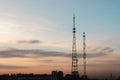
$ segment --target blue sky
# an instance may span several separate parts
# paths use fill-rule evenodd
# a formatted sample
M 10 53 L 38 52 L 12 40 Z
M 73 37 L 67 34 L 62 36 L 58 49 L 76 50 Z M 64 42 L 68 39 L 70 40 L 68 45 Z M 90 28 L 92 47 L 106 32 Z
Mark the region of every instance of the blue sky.
M 66 68 L 66 66 L 70 66 L 71 63 L 67 57 L 68 57 L 71 52 L 72 38 L 72 20 L 73 14 L 74 12 L 76 17 L 77 39 L 77 46 L 79 55 L 81 56 L 82 52 L 82 33 L 86 31 L 87 41 L 86 39 L 87 46 L 88 60 L 89 58 L 88 65 L 88 74 L 91 74 L 91 71 L 94 69 L 96 73 L 101 74 L 102 77 L 102 71 L 106 70 L 107 74 L 112 71 L 115 74 L 120 73 L 120 71 L 118 67 L 120 67 L 120 53 L 120 40 L 119 36 L 120 24 L 119 20 L 120 18 L 120 1 L 118 0 L 63 0 L 10 0 L 0 0 L 0 30 L 1 28 L 0 37 L 1 37 L 0 44 L 1 50 L 0 55 L 2 62 L 0 64 L 2 71 L 3 73 L 7 73 L 6 68 L 12 72 L 19 72 L 19 70 L 25 72 L 28 70 L 29 73 L 29 69 L 34 68 L 31 72 L 38 73 L 38 70 L 44 70 L 44 72 L 49 72 L 54 69 L 61 69 L 65 71 L 67 73 L 69 73 L 71 69 L 70 70 L 71 66 L 69 69 L 64 68 L 64 65 Z M 47 69 L 47 65 L 48 66 L 45 62 L 49 60 L 55 63 L 50 69 Z M 17 59 L 15 63 L 21 62 L 17 66 L 11 62 L 15 59 Z M 41 67 L 42 66 L 46 65 L 45 69 L 39 68 L 39 63 Z M 33 59 L 37 56 L 39 56 L 39 57 L 43 56 L 43 58 L 38 58 L 37 60 Z M 26 65 L 22 65 L 21 61 L 25 60 Z M 102 63 L 103 65 L 104 63 L 105 68 L 100 68 Z M 80 58 L 80 64 L 81 66 L 82 64 L 82 59 Z M 61 61 L 61 56 L 63 59 L 65 58 L 65 61 Z M 82 73 L 82 68 L 80 65 L 80 72 Z M 108 65 L 112 66 L 110 67 L 112 68 L 107 69 Z M 98 65 L 99 67 L 101 71 L 97 70 Z M 57 61 L 61 63 L 61 65 L 59 64 L 58 66 Z M 36 64 L 33 64 L 34 61 L 36 61 Z M 31 67 L 27 69 L 26 70 L 26 67 Z M 8 66 L 4 69 L 3 67 Z M 8 53 L 12 53 L 10 54 L 8 56 Z M 12 65 L 14 67 L 11 69 Z M 67 63 L 65 66 L 67 60 L 68 65 Z M 62 56 L 64 55 L 65 55 L 65 57 Z M 8 62 L 4 62 L 7 61 L 8 59 Z M 98 63 L 95 62 L 98 61 Z M 110 62 L 111 60 L 112 64 Z M 49 55 L 51 54 L 52 56 Z M 17 67 L 20 66 L 22 67 Z

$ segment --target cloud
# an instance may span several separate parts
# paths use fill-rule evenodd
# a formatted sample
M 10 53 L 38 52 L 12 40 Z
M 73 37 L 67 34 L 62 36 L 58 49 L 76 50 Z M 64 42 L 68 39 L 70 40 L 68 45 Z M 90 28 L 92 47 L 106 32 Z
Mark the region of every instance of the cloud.
M 114 65 L 120 65 L 120 57 L 110 57 L 110 58 L 99 60 L 97 60 L 97 62 L 107 64 L 108 66 L 108 64 L 112 65 L 116 66 Z M 111 63 L 112 63 L 113 64 L 111 64 Z
M 16 42 L 20 43 L 24 43 L 31 44 L 41 43 L 43 41 L 35 40 L 30 40 L 28 41 L 23 40 L 19 41 Z
M 0 47 L 0 51 L 4 51 L 11 50 L 14 48 L 6 47 Z
M 38 44 L 43 42 L 39 40 L 19 40 L 17 41 L 9 41 L 9 42 L 21 44 Z
M 111 63 L 113 64 L 109 63 L 99 63 L 97 64 L 87 64 L 87 66 L 92 67 L 100 67 L 102 64 L 102 68 L 104 66 L 105 67 L 112 66 L 116 67 L 114 66 L 120 66 L 120 63 Z M 79 65 L 82 66 L 84 65 Z
M 52 51 L 38 50 L 22 50 L 13 48 L 9 50 L 1 50 L 0 53 L 0 57 L 4 58 L 2 57 L 7 58 L 20 57 L 28 58 L 32 58 L 43 57 L 63 57 L 67 56 L 67 54 L 63 52 Z
M 27 66 L 18 66 L 6 65 L 1 65 L 0 63 L 0 69 L 17 69 L 26 68 L 30 68 Z
M 107 55 L 105 52 L 98 52 L 96 53 L 90 53 L 89 55 L 89 53 L 86 55 L 88 58 L 99 57 Z
M 109 47 L 106 47 L 102 49 L 102 51 L 113 52 L 115 50 Z
M 60 64 L 65 63 L 69 63 L 69 61 L 63 60 L 59 60 L 58 58 L 58 60 L 51 58 L 53 59 L 49 59 L 37 60 L 37 61 L 45 63 L 51 63 L 49 62 L 54 63 L 62 63 Z
M 92 57 L 99 57 L 107 55 L 110 53 L 111 53 L 116 50 L 112 49 L 114 48 L 109 47 L 106 47 L 102 48 L 96 48 L 90 51 L 93 51 L 91 53 L 87 52 L 89 53 L 86 52 L 87 57 L 91 58 Z
M 71 53 L 69 53 L 54 51 L 40 50 L 36 49 L 37 50 L 27 50 L 19 49 L 11 48 L 7 48 L 5 51 L 3 48 L 0 48 L 1 49 L 2 49 L 4 50 L 0 50 L 0 57 L 5 58 L 21 57 L 26 58 L 33 58 L 48 57 L 62 57 L 71 58 Z M 104 56 L 109 54 L 107 53 L 110 53 L 114 51 L 114 49 L 106 47 L 102 49 L 101 49 L 98 51 L 90 53 L 89 52 L 87 53 L 86 54 L 88 58 L 99 57 Z M 83 56 L 83 54 L 82 53 L 78 53 L 78 57 L 82 58 Z

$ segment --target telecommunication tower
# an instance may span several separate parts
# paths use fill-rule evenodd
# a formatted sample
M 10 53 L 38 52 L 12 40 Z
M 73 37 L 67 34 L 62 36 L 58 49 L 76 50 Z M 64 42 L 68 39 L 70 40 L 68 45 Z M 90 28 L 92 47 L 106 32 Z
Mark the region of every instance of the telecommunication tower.
M 83 79 L 85 80 L 89 79 L 87 78 L 86 69 L 86 36 L 84 31 L 83 34 L 83 68 L 84 72 L 83 70 L 84 75 L 83 73 Z
M 76 43 L 76 34 L 75 21 L 75 15 L 73 13 L 73 38 L 72 51 L 72 68 L 71 73 L 73 77 L 78 77 L 79 76 L 78 67 L 78 61 L 77 56 Z

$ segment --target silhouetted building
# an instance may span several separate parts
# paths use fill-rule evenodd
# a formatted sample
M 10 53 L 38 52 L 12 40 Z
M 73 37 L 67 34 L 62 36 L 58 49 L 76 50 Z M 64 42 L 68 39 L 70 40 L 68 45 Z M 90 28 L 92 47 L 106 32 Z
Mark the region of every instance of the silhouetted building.
M 57 80 L 57 77 L 54 76 L 50 74 L 14 74 L 10 75 L 8 74 L 6 75 L 0 75 L 0 80 Z
M 119 77 L 115 80 L 120 80 L 120 75 Z
M 64 79 L 67 80 L 71 80 L 71 75 L 70 74 L 66 74 Z
M 63 78 L 63 72 L 62 71 L 58 71 L 57 79 L 58 78 L 57 80 L 62 80 Z
M 63 80 L 63 72 L 61 71 L 52 71 L 52 76 L 56 77 L 57 79 L 58 80 Z
M 81 80 L 88 80 L 88 79 L 87 75 L 83 75 L 81 78 Z
M 113 80 L 113 76 L 111 72 L 110 75 L 110 80 Z

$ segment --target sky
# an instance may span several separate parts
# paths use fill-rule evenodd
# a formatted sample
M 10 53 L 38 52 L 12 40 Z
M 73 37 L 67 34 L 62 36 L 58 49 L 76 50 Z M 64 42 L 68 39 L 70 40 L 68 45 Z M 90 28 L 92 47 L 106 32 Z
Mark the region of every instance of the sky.
M 79 62 L 79 72 L 81 76 L 83 73 L 83 61 L 82 57 L 83 49 L 83 42 L 82 33 L 86 31 L 86 38 L 87 50 L 86 48 L 87 56 L 87 74 L 90 76 L 98 76 L 109 77 L 110 73 L 113 73 L 113 76 L 118 76 L 120 73 L 120 36 L 119 38 L 120 30 L 120 4 L 120 0 L 0 0 L 0 56 L 0 74 L 7 73 L 50 73 L 54 70 L 62 70 L 66 74 L 71 72 L 71 57 L 72 39 L 73 13 L 75 14 L 76 20 L 76 28 L 77 50 Z

